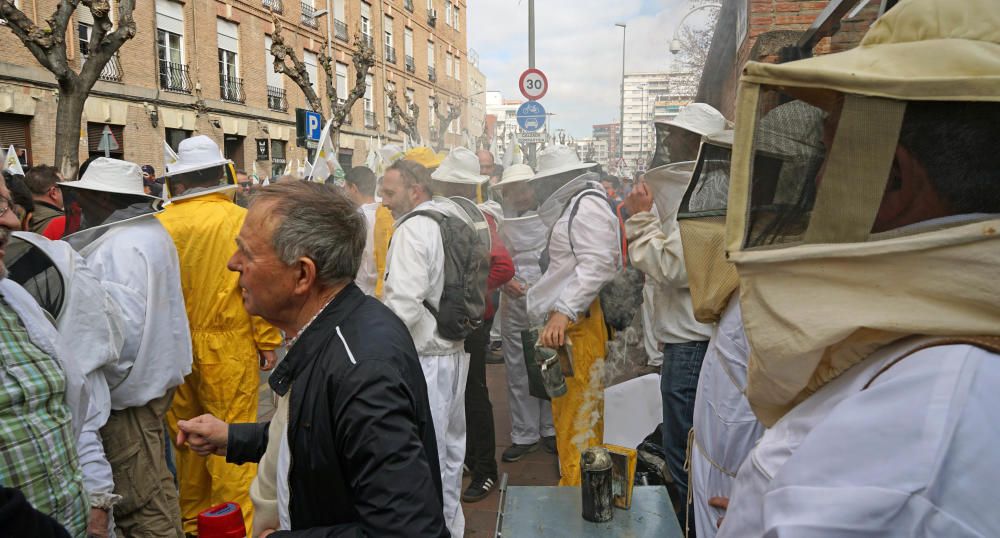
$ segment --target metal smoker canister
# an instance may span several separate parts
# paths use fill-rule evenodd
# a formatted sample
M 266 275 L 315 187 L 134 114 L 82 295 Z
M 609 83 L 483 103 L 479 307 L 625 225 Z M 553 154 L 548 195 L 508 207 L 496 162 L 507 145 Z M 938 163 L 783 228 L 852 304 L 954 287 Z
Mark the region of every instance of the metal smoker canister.
M 604 447 L 596 446 L 586 449 L 581 455 L 581 475 L 582 515 L 584 519 L 594 522 L 609 522 L 613 517 L 612 474 L 612 462 L 609 452 Z

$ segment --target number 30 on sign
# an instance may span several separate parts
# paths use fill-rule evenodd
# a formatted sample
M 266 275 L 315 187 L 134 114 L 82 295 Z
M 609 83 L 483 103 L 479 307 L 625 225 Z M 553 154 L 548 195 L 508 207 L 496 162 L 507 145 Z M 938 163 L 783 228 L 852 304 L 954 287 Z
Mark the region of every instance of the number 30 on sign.
M 522 94 L 529 100 L 540 100 L 546 93 L 548 88 L 548 84 L 546 76 L 541 70 L 535 69 L 528 69 L 521 74 L 519 82 L 519 88 Z

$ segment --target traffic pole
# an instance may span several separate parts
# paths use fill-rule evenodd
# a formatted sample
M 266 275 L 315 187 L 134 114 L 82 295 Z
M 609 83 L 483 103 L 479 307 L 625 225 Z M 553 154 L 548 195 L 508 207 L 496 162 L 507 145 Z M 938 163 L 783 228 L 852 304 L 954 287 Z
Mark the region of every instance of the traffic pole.
M 528 0 L 528 41 L 529 69 L 535 69 L 535 17 L 534 0 Z M 536 167 L 536 143 L 528 143 L 528 164 L 534 168 Z

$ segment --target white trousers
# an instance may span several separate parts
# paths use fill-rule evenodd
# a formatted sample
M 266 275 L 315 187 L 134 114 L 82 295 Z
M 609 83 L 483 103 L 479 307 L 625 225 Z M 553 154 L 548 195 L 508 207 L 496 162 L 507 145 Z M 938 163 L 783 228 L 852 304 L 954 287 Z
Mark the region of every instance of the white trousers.
M 443 491 L 443 508 L 446 524 L 453 538 L 463 538 L 465 522 L 461 504 L 462 470 L 466 446 L 465 391 L 470 359 L 469 354 L 464 351 L 442 356 L 419 356 L 426 383 L 431 413 L 435 431 Z
M 550 401 L 530 396 L 527 371 L 525 365 L 525 356 L 521 339 L 521 331 L 529 328 L 526 301 L 525 297 L 515 298 L 504 293 L 500 310 L 502 338 L 502 348 L 507 370 L 508 390 L 512 426 L 511 441 L 515 444 L 532 444 L 539 441 L 541 436 L 555 436 L 555 431 Z

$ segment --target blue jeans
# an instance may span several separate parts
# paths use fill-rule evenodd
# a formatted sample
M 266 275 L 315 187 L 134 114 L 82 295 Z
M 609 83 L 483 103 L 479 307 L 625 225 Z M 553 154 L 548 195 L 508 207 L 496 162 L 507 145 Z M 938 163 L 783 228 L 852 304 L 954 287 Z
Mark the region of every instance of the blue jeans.
M 667 466 L 680 498 L 680 503 L 686 506 L 688 486 L 688 477 L 684 467 L 686 456 L 688 433 L 692 427 L 696 391 L 701 367 L 708 346 L 707 342 L 689 342 L 665 345 L 661 370 L 660 388 L 662 397 L 663 415 L 662 434 Z M 685 514 L 682 512 L 677 515 L 682 527 Z

